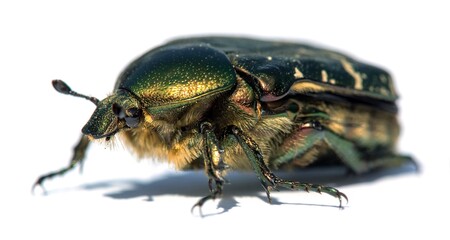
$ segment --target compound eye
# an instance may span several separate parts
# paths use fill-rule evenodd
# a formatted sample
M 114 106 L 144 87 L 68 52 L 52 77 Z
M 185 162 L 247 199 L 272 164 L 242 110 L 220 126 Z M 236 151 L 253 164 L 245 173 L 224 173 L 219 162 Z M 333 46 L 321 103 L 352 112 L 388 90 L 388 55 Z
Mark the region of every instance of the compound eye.
M 131 108 L 127 110 L 127 116 L 124 117 L 127 126 L 131 128 L 133 128 L 137 127 L 140 121 L 140 119 L 142 115 L 142 110 L 137 108 Z
M 114 114 L 117 118 L 122 119 L 126 116 L 125 113 L 124 109 L 119 105 L 119 104 L 115 103 L 112 106 L 112 110 Z

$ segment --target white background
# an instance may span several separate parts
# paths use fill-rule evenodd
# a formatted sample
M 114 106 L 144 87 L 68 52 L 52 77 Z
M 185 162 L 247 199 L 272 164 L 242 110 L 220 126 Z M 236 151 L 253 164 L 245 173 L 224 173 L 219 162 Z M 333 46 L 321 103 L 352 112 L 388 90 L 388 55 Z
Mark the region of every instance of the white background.
M 437 1 L 242 1 L 165 1 L 135 1 L 75 1 L 69 4 L 58 1 L 16 1 L 12 4 L 0 2 L 0 39 L 1 119 L 2 137 L 0 167 L 0 239 L 151 239 L 168 238 L 227 239 L 239 237 L 293 239 L 374 239 L 415 238 L 448 239 L 450 166 L 449 123 L 450 83 L 449 66 L 449 7 Z M 89 151 L 82 175 L 77 170 L 45 183 L 49 194 L 45 197 L 38 188 L 33 197 L 29 189 L 37 176 L 66 165 L 83 126 L 94 109 L 94 105 L 84 100 L 58 94 L 50 85 L 50 80 L 60 78 L 69 83 L 74 90 L 101 98 L 111 91 L 118 74 L 130 61 L 145 51 L 176 37 L 197 34 L 230 34 L 305 41 L 341 50 L 358 58 L 388 68 L 394 77 L 401 99 L 399 103 L 403 130 L 399 144 L 399 151 L 413 154 L 421 165 L 421 172 L 387 176 L 376 180 L 350 184 L 340 184 L 339 188 L 349 196 L 349 203 L 343 211 L 336 208 L 337 200 L 328 196 L 301 192 L 276 192 L 272 194 L 276 204 L 268 205 L 254 174 L 233 174 L 222 201 L 208 202 L 204 208 L 205 218 L 190 213 L 190 207 L 207 192 L 207 180 L 202 173 L 177 173 L 171 166 L 144 161 L 138 162 L 119 145 L 112 151 L 101 145 L 93 145 Z

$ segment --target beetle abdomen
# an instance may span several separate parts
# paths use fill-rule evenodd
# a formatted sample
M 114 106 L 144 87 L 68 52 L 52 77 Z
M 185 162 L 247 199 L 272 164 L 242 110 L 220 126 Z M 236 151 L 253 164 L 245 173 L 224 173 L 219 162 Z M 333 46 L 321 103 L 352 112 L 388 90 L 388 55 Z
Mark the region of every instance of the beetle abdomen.
M 331 159 L 322 157 L 332 154 L 337 158 L 331 160 L 339 164 L 343 161 L 349 161 L 353 158 L 358 160 L 353 162 L 364 163 L 376 159 L 381 156 L 387 156 L 395 154 L 394 152 L 396 143 L 399 133 L 399 126 L 395 113 L 387 111 L 365 104 L 357 104 L 349 102 L 334 102 L 318 100 L 308 97 L 299 97 L 286 99 L 284 105 L 297 105 L 297 112 L 292 114 L 293 121 L 296 123 L 292 130 L 284 139 L 272 157 L 271 163 L 276 167 L 295 165 L 304 167 L 309 165 L 317 160 L 322 161 L 328 161 Z M 361 172 L 371 170 L 364 166 L 356 166 L 356 172 Z M 348 163 L 345 165 L 350 165 L 353 163 Z

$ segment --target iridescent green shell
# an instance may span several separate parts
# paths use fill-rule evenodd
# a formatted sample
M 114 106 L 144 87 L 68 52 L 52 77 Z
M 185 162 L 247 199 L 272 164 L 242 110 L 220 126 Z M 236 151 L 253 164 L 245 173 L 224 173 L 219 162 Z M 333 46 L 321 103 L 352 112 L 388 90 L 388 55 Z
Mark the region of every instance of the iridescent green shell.
M 244 38 L 218 37 L 204 37 L 181 39 L 170 42 L 165 46 L 172 46 L 190 44 L 205 44 L 222 51 L 227 55 L 235 69 L 245 74 L 249 74 L 255 78 L 261 101 L 271 101 L 279 99 L 287 94 L 301 91 L 310 83 L 317 87 L 315 91 L 328 92 L 339 95 L 368 98 L 390 102 L 395 101 L 397 97 L 392 80 L 388 72 L 377 67 L 360 62 L 341 53 L 304 44 L 276 41 L 266 41 Z M 308 92 L 312 89 L 308 89 L 304 92 Z
M 312 96 L 317 99 L 362 102 L 390 112 L 397 112 L 395 102 L 397 98 L 390 75 L 382 69 L 360 62 L 340 53 L 304 44 L 276 41 L 266 41 L 244 38 L 220 37 L 201 37 L 175 40 L 152 50 L 133 61 L 122 73 L 116 83 L 113 96 L 107 101 L 100 103 L 93 116 L 94 121 L 86 126 L 83 132 L 99 137 L 114 133 L 117 129 L 112 127 L 114 113 L 110 110 L 113 102 L 123 107 L 144 107 L 150 115 L 162 117 L 175 117 L 196 102 L 217 98 L 222 93 L 228 92 L 237 87 L 237 77 L 243 78 L 251 88 L 259 102 L 273 102 L 290 95 L 299 95 Z M 265 114 L 275 110 L 265 107 Z
M 148 52 L 129 65 L 122 73 L 116 83 L 115 90 L 124 89 L 138 96 L 144 106 L 151 112 L 166 108 L 175 108 L 185 106 L 204 97 L 209 97 L 231 89 L 236 84 L 236 74 L 228 58 L 223 52 L 200 43 L 193 45 L 166 45 Z

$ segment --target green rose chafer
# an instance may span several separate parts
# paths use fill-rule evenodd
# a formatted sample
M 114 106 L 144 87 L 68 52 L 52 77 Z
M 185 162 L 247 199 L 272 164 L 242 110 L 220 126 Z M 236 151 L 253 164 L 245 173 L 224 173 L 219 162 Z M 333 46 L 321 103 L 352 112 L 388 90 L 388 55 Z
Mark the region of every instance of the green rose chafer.
M 270 191 L 278 187 L 326 193 L 339 199 L 339 207 L 347 196 L 335 188 L 318 184 L 290 181 L 279 178 L 270 170 L 337 165 L 345 166 L 353 173 L 362 174 L 376 169 L 397 166 L 413 161 L 411 157 L 396 153 L 395 147 L 399 133 L 396 102 L 397 97 L 391 76 L 384 70 L 355 60 L 338 52 L 297 43 L 226 37 L 202 37 L 175 40 L 146 53 L 131 63 L 120 75 L 110 96 L 102 100 L 76 93 L 60 80 L 54 80 L 53 85 L 60 92 L 89 99 L 98 106 L 82 130 L 82 136 L 68 167 L 40 177 L 34 185 L 41 185 L 46 179 L 63 174 L 83 161 L 87 147 L 93 139 L 109 139 L 116 134 L 138 158 L 152 158 L 171 163 L 181 170 L 203 168 L 209 179 L 210 194 L 199 200 L 194 206 L 201 207 L 205 201 L 218 197 L 222 193 L 226 172 L 233 170 L 251 170 L 255 172 L 265 190 L 270 202 Z

